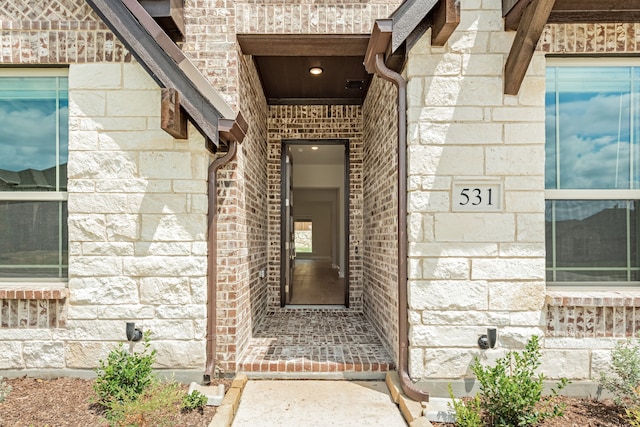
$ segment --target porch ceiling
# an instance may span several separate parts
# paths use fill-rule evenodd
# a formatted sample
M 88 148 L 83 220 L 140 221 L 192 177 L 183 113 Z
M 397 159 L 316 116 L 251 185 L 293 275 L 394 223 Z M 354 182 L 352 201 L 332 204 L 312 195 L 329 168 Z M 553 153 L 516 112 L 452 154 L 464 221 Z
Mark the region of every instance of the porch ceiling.
M 272 35 L 238 35 L 238 42 L 244 54 L 253 56 L 263 87 L 268 104 L 361 104 L 364 100 L 371 78 L 364 68 L 363 63 L 369 35 Z M 319 75 L 312 75 L 309 71 L 311 67 L 321 67 L 324 72 Z

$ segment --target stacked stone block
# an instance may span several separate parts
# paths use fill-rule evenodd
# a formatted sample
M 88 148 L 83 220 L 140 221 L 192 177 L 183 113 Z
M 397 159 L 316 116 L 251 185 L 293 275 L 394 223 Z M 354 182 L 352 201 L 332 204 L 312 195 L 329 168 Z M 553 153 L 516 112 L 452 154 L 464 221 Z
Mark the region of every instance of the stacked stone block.
M 206 217 L 207 213 L 206 172 L 209 159 L 202 136 L 191 127 L 188 141 L 176 140 L 161 130 L 159 124 L 160 90 L 142 68 L 136 64 L 122 65 L 87 64 L 71 66 L 69 75 L 70 97 L 70 132 L 68 173 L 70 264 L 68 321 L 67 330 L 58 334 L 65 343 L 68 368 L 86 368 L 95 364 L 95 355 L 103 352 L 114 341 L 122 341 L 124 320 L 135 320 L 144 328 L 152 331 L 159 367 L 197 368 L 203 364 L 203 338 L 206 332 Z
M 506 348 L 521 348 L 531 334 L 542 334 L 541 310 L 544 302 L 544 57 L 535 55 L 519 96 L 503 96 L 503 68 L 514 33 L 504 33 L 500 0 L 461 1 L 461 22 L 445 47 L 432 47 L 429 32 L 411 49 L 405 72 L 408 81 L 409 237 L 410 374 L 415 378 L 458 378 L 471 375 L 469 368 L 474 356 L 496 357 Z M 459 212 L 454 210 L 453 183 L 460 178 L 475 182 L 490 178 L 501 183 L 504 193 L 504 207 L 496 212 Z M 500 341 L 498 350 L 479 351 L 477 337 L 486 332 L 487 327 L 498 327 Z

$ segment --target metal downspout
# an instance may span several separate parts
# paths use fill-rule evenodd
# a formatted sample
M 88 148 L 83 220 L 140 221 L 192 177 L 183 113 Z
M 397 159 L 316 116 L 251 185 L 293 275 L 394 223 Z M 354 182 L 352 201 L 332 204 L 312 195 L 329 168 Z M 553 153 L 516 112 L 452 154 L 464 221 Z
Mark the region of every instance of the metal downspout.
M 397 177 L 398 193 L 398 240 L 397 244 L 398 258 L 398 303 L 399 337 L 398 371 L 402 390 L 410 398 L 416 401 L 429 401 L 429 394 L 415 387 L 408 374 L 408 309 L 407 286 L 407 260 L 408 252 L 407 225 L 407 162 L 406 153 L 407 149 L 406 98 L 406 82 L 400 74 L 388 68 L 384 61 L 384 54 L 378 53 L 375 57 L 375 72 L 382 78 L 393 83 L 398 88 L 398 101 L 397 105 L 398 117 L 398 173 Z
M 206 362 L 203 383 L 208 384 L 215 373 L 216 355 L 217 303 L 217 226 L 218 222 L 217 203 L 217 172 L 219 168 L 226 165 L 236 157 L 238 141 L 232 140 L 229 144 L 228 152 L 223 156 L 215 159 L 210 165 L 208 169 L 208 206 L 207 231 L 208 235 L 207 242 L 208 249 L 207 266 L 207 325 Z

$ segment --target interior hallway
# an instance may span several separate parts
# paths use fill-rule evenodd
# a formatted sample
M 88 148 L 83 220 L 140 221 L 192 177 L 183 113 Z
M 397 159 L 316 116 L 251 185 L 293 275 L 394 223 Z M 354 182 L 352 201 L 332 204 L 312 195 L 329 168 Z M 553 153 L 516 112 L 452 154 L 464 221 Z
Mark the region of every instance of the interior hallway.
M 293 290 L 290 304 L 295 305 L 344 305 L 344 279 L 338 278 L 338 270 L 332 268 L 330 260 L 296 259 L 293 277 Z

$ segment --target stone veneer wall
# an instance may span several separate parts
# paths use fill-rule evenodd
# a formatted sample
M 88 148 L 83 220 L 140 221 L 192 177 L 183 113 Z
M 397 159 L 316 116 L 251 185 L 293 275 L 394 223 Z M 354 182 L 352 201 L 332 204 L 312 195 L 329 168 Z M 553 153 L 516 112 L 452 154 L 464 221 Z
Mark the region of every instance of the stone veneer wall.
M 364 313 L 376 329 L 390 353 L 398 361 L 397 264 L 397 102 L 397 90 L 391 83 L 375 77 L 370 87 L 363 109 L 364 132 L 363 189 L 364 194 L 363 207 L 363 242 Z
M 0 9 L 1 64 L 26 65 L 40 64 L 69 66 L 69 163 L 68 167 L 69 283 L 66 289 L 38 289 L 28 292 L 0 290 L 2 313 L 0 328 L 0 369 L 87 369 L 95 367 L 113 346 L 125 338 L 125 322 L 135 320 L 139 326 L 152 331 L 153 346 L 158 352 L 158 367 L 200 372 L 204 366 L 206 321 L 206 265 L 207 167 L 211 157 L 204 148 L 204 140 L 194 128 L 189 129 L 190 140 L 175 140 L 160 129 L 160 89 L 139 65 L 132 63 L 131 55 L 82 0 L 60 0 L 47 2 L 1 2 Z
M 544 133 L 544 56 L 535 54 L 519 96 L 504 96 L 503 91 L 503 67 L 515 33 L 504 32 L 501 0 L 461 1 L 461 22 L 445 47 L 431 47 L 429 31 L 410 51 L 405 71 L 408 82 L 409 239 L 410 375 L 415 379 L 461 378 L 473 375 L 469 368 L 474 356 L 491 359 L 500 355 L 507 349 L 522 348 L 531 334 L 543 335 L 542 320 L 545 296 Z M 504 187 L 504 208 L 498 212 L 452 212 L 453 181 L 460 176 L 476 181 L 486 178 L 498 179 Z M 478 335 L 486 333 L 487 327 L 498 327 L 499 343 L 498 349 L 481 351 L 477 344 Z M 558 374 L 563 354 L 545 353 L 545 369 L 550 358 L 556 361 L 550 375 Z M 567 374 L 573 378 L 583 378 L 583 361 L 578 359 Z
M 544 278 L 544 141 L 545 53 L 579 54 L 636 53 L 640 50 L 640 27 L 636 24 L 608 24 L 550 25 L 546 27 L 518 96 L 503 96 L 503 67 L 515 33 L 503 31 L 500 0 L 462 1 L 461 23 L 445 47 L 430 47 L 428 34 L 411 49 L 405 73 L 409 81 L 409 141 L 410 335 L 410 375 L 428 385 L 440 379 L 472 377 L 469 367 L 474 355 L 490 361 L 510 349 L 520 349 L 531 334 L 543 335 L 543 371 L 553 378 L 563 376 L 576 380 L 588 380 L 596 377 L 610 362 L 610 351 L 617 339 L 632 336 L 637 328 L 634 318 L 640 300 L 624 292 L 566 292 L 546 288 Z M 500 179 L 504 186 L 504 210 L 494 213 L 472 213 L 452 212 L 453 180 L 459 176 L 477 180 L 486 177 Z M 497 350 L 478 350 L 477 339 L 489 327 L 498 327 L 499 343 Z
M 267 303 L 269 310 L 278 310 L 280 306 L 280 228 L 281 143 L 283 139 L 348 139 L 350 152 L 350 204 L 349 208 L 350 234 L 348 253 L 350 265 L 349 277 L 350 281 L 350 310 L 359 311 L 363 310 L 362 253 L 362 228 L 363 224 L 362 209 L 362 158 L 363 154 L 362 133 L 362 110 L 361 106 L 283 105 L 269 107 L 268 130 L 268 201 L 269 223 L 269 263 Z
M 200 369 L 204 364 L 204 338 L 206 331 L 206 170 L 210 157 L 204 148 L 204 139 L 191 127 L 188 141 L 175 140 L 160 129 L 160 89 L 138 64 L 71 64 L 69 68 L 69 154 L 68 173 L 69 279 L 66 299 L 53 301 L 57 304 L 66 303 L 66 322 L 23 329 L 10 325 L 0 329 L 0 369 L 45 369 L 50 368 L 87 369 L 95 367 L 113 346 L 124 339 L 125 322 L 133 320 L 144 329 L 152 331 L 153 346 L 158 352 L 157 368 Z

